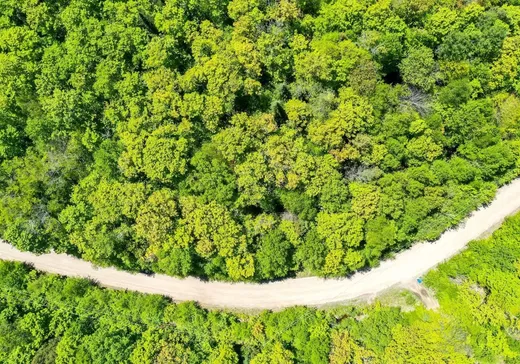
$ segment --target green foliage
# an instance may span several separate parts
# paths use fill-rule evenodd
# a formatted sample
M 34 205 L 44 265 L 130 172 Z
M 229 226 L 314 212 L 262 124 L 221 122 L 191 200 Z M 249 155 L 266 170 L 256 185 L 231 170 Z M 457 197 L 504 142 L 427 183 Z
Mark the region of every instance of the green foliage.
M 278 230 L 273 230 L 261 238 L 260 243 L 260 247 L 256 256 L 257 262 L 259 266 L 259 271 L 262 278 L 269 279 L 286 276 L 291 267 L 290 260 L 290 254 L 291 244 L 286 239 L 282 231 Z
M 419 48 L 411 48 L 406 58 L 404 58 L 399 67 L 404 81 L 409 84 L 417 87 L 425 91 L 430 91 L 435 82 L 435 61 L 433 55 L 433 51 L 427 47 L 423 46 Z
M 426 275 L 425 281 L 436 293 L 441 308 L 429 311 L 418 304 L 405 310 L 376 303 L 354 307 L 340 306 L 323 310 L 301 307 L 290 308 L 276 312 L 265 311 L 255 314 L 231 313 L 219 310 L 212 311 L 203 309 L 190 302 L 175 305 L 163 297 L 99 288 L 87 280 L 44 274 L 22 264 L 0 261 L 0 361 L 4 363 L 214 363 L 300 363 L 304 364 L 391 363 L 516 363 L 520 356 L 518 316 L 520 309 L 520 214 L 508 220 L 491 237 L 471 243 L 466 250 Z M 260 251 L 284 244 L 282 231 L 275 229 L 263 235 Z M 272 278 L 277 272 L 270 258 L 260 263 L 262 278 Z M 385 231 L 390 229 L 389 222 L 377 218 L 370 223 L 371 230 L 381 225 Z M 286 261 L 279 267 L 288 267 Z
M 238 280 L 269 280 L 294 275 L 303 270 L 321 275 L 340 276 L 377 263 L 382 255 L 410 246 L 416 240 L 433 240 L 479 205 L 489 202 L 497 187 L 519 175 L 520 92 L 520 10 L 516 2 L 310 0 L 250 1 L 241 0 L 21 1 L 4 0 L 0 6 L 0 236 L 23 250 L 68 252 L 98 264 L 184 276 L 191 274 L 211 279 Z M 226 358 L 230 346 L 222 345 L 222 358 Z M 42 348 L 41 361 L 49 357 Z
M 484 362 L 495 362 L 499 361 L 514 362 L 520 355 L 518 344 L 518 323 L 515 317 L 519 311 L 518 300 L 520 292 L 518 263 L 520 256 L 519 243 L 520 216 L 516 215 L 505 222 L 491 237 L 471 243 L 468 249 L 429 274 L 426 279 L 429 284 L 438 291 L 439 301 L 445 313 L 457 318 L 457 330 L 466 334 L 466 342 L 473 348 L 475 357 Z

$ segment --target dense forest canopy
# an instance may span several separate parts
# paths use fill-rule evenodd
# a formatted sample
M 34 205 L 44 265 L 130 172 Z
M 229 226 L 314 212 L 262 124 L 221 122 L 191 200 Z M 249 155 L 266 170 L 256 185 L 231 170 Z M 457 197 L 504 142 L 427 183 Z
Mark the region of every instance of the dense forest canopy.
M 519 175 L 520 137 L 520 8 L 515 1 L 486 0 L 471 2 L 448 0 L 104 0 L 1 0 L 0 9 L 0 236 L 19 248 L 39 252 L 51 250 L 71 253 L 100 264 L 130 269 L 231 280 L 269 280 L 305 272 L 325 276 L 339 276 L 376 263 L 387 253 L 408 247 L 415 240 L 432 240 L 476 207 L 491 200 L 497 187 Z
M 466 251 L 427 275 L 425 281 L 436 290 L 441 307 L 434 312 L 414 303 L 413 297 L 407 297 L 401 308 L 378 303 L 362 307 L 338 307 L 326 310 L 296 307 L 273 313 L 268 311 L 252 314 L 205 310 L 192 303 L 173 304 L 163 297 L 97 288 L 89 281 L 43 274 L 17 263 L 0 262 L 0 362 L 8 364 L 113 364 L 129 363 L 140 364 L 202 363 L 217 364 L 288 364 L 295 363 L 318 364 L 424 364 L 519 363 L 520 357 L 520 214 L 511 219 L 490 238 L 472 243 Z

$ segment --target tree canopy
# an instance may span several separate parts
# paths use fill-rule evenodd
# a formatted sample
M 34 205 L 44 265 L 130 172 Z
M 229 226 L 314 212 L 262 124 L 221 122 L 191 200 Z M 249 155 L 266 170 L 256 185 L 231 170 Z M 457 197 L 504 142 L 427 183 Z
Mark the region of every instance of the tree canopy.
M 419 240 L 432 240 L 480 205 L 491 201 L 497 187 L 517 177 L 520 170 L 520 72 L 520 9 L 516 1 L 461 2 L 442 0 L 401 1 L 377 0 L 102 0 L 4 0 L 0 6 L 0 236 L 22 250 L 67 252 L 99 264 L 137 271 L 152 271 L 181 276 L 194 275 L 212 279 L 258 281 L 292 276 L 300 272 L 323 276 L 341 276 L 364 267 L 376 265 L 380 259 Z M 274 355 L 290 358 L 275 344 L 255 360 Z M 227 356 L 228 347 L 223 346 L 216 362 Z

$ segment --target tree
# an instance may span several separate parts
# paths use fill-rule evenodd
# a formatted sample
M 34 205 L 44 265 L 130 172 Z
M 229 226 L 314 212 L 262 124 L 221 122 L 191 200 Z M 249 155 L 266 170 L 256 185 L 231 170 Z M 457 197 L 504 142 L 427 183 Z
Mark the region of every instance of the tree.
M 205 202 L 215 201 L 221 205 L 230 206 L 236 198 L 236 177 L 229 165 L 219 152 L 218 152 L 213 144 L 210 143 L 203 146 L 198 150 L 190 161 L 190 163 L 194 170 L 179 184 L 180 195 L 197 195 Z
M 315 81 L 338 88 L 347 81 L 349 80 L 349 74 L 358 66 L 366 62 L 371 62 L 368 52 L 356 46 L 355 43 L 347 39 L 341 39 L 340 33 L 332 33 L 327 33 L 321 37 L 317 37 L 311 41 L 309 49 L 297 54 L 294 61 L 295 65 L 294 73 L 297 80 L 301 83 Z
M 149 246 L 148 254 L 155 252 L 158 247 L 166 243 L 173 231 L 174 223 L 174 219 L 178 214 L 174 191 L 167 189 L 162 189 L 153 192 L 148 198 L 145 204 L 140 207 L 136 219 L 135 229 L 137 238 L 143 238 L 148 242 Z
M 239 362 L 239 358 L 233 348 L 228 345 L 221 345 L 214 349 L 210 358 L 210 364 L 235 364 Z
M 410 165 L 414 165 L 420 164 L 424 161 L 431 162 L 442 154 L 442 147 L 433 140 L 431 136 L 425 135 L 421 135 L 421 136 L 411 139 L 406 147 Z
M 373 216 L 377 213 L 380 197 L 380 192 L 378 187 L 370 184 L 356 183 L 351 183 L 349 186 L 352 196 L 352 212 L 358 216 L 365 219 Z
M 507 138 L 515 137 L 518 132 L 519 126 L 519 121 L 520 115 L 518 109 L 520 101 L 516 96 L 512 95 L 507 96 L 503 95 L 501 99 L 501 104 L 498 110 L 498 114 L 499 116 L 501 133 Z
M 343 0 L 321 6 L 319 16 L 314 21 L 314 25 L 319 35 L 322 34 L 336 32 L 344 32 L 356 34 L 361 31 L 363 14 L 365 10 L 365 6 L 362 2 L 354 1 L 345 1 Z
M 323 240 L 317 233 L 316 229 L 311 229 L 306 235 L 302 243 L 296 247 L 295 259 L 302 265 L 304 270 L 308 271 L 314 274 L 321 275 L 321 269 L 325 263 L 325 259 L 327 252 L 327 248 Z
M 69 234 L 70 241 L 82 254 L 86 258 L 105 265 L 118 261 L 134 269 L 136 265 L 135 259 L 130 258 L 131 255 L 140 256 L 142 247 L 134 245 L 134 232 L 129 222 L 135 220 L 141 207 L 146 199 L 146 186 L 141 183 L 122 183 L 114 181 L 97 180 L 93 174 L 89 179 L 85 179 L 82 184 L 75 189 L 72 200 L 73 204 L 64 209 L 60 215 L 60 220 Z
M 365 226 L 365 238 L 366 244 L 364 248 L 367 258 L 371 262 L 376 262 L 379 257 L 381 256 L 382 252 L 392 247 L 396 243 L 397 228 L 395 222 L 391 220 L 389 220 L 382 216 L 379 216 L 374 219 L 369 220 Z
M 268 186 L 272 184 L 274 177 L 268 166 L 264 156 L 259 152 L 255 152 L 248 155 L 245 161 L 239 165 L 236 166 L 235 171 L 237 178 L 237 184 L 240 195 L 237 200 L 237 205 L 240 207 L 251 205 L 259 205 L 263 200 L 267 194 Z
M 305 128 L 309 122 L 312 116 L 312 111 L 307 103 L 297 99 L 291 99 L 286 102 L 284 106 L 285 111 L 289 122 L 289 126 L 293 128 Z
M 366 362 L 378 363 L 379 361 L 373 352 L 370 351 L 359 345 L 355 342 L 347 331 L 335 332 L 332 335 L 332 346 L 329 358 L 331 364 L 362 364 Z
M 294 354 L 289 350 L 285 349 L 281 343 L 277 342 L 272 345 L 272 347 L 263 351 L 252 358 L 251 363 L 254 364 L 265 364 L 269 363 L 278 364 L 290 364 L 294 362 L 293 360 Z
M 256 261 L 259 267 L 259 273 L 263 279 L 271 279 L 286 276 L 290 269 L 291 268 L 290 255 L 291 244 L 286 239 L 282 231 L 276 229 L 268 233 L 260 239 L 260 246 L 256 256 Z
M 280 190 L 280 198 L 283 205 L 288 212 L 298 215 L 299 219 L 313 221 L 317 213 L 317 210 L 315 206 L 315 200 L 308 196 L 300 193 L 296 191 L 290 191 Z
M 0 114 L 0 161 L 6 160 L 10 160 L 16 156 L 22 155 L 25 148 L 26 148 L 28 141 L 20 125 L 16 122 L 17 116 L 7 111 L 2 111 Z
M 425 91 L 430 91 L 435 83 L 436 78 L 435 74 L 436 70 L 436 64 L 433 57 L 433 53 L 431 49 L 423 46 L 423 47 L 410 49 L 406 58 L 403 59 L 399 66 L 400 71 L 404 82 L 417 87 Z
M 408 327 L 397 325 L 392 331 L 393 335 L 393 339 L 389 346 L 385 350 L 385 360 L 391 361 L 397 363 L 436 363 L 440 361 L 451 361 L 463 363 L 471 363 L 472 361 L 462 350 L 462 342 L 451 333 L 442 329 L 443 326 L 447 325 L 449 331 L 449 323 L 441 324 L 442 319 L 433 315 L 431 322 L 417 322 Z
M 180 204 L 182 212 L 182 217 L 178 222 L 178 226 L 174 232 L 170 246 L 183 249 L 194 249 L 198 256 L 204 259 L 210 259 L 219 256 L 225 258 L 227 275 L 236 280 L 253 276 L 254 270 L 253 256 L 245 252 L 247 243 L 244 235 L 241 234 L 242 228 L 232 217 L 228 210 L 214 201 L 208 204 L 202 204 L 192 197 L 187 197 L 180 200 Z
M 500 57 L 494 63 L 491 71 L 494 76 L 490 84 L 491 87 L 495 89 L 502 88 L 509 89 L 517 75 L 517 71 L 520 54 L 520 37 L 516 36 L 514 37 L 506 38 L 504 41 Z
M 267 158 L 267 162 L 274 176 L 275 182 L 278 187 L 284 187 L 289 190 L 293 190 L 302 185 L 308 184 L 311 172 L 314 167 L 315 160 L 309 154 L 305 139 L 302 137 L 297 137 L 297 131 L 284 127 L 280 129 L 279 134 L 273 135 L 267 138 L 265 145 L 262 151 Z
M 143 150 L 143 171 L 149 178 L 165 182 L 170 181 L 175 177 L 186 173 L 187 156 L 188 152 L 189 140 L 183 137 L 176 139 L 172 138 L 168 138 L 169 131 L 158 129 L 146 140 L 146 145 Z
M 338 148 L 342 147 L 347 139 L 353 138 L 356 134 L 364 131 L 370 127 L 374 120 L 372 114 L 372 108 L 365 99 L 357 95 L 350 89 L 345 89 L 340 93 L 339 102 L 337 109 L 331 112 L 330 117 L 324 122 L 317 121 L 309 126 L 309 132 L 311 141 L 318 143 L 329 149 Z
M 148 364 L 157 363 L 186 363 L 191 361 L 200 359 L 195 352 L 191 350 L 189 343 L 189 338 L 186 334 L 178 332 L 169 328 L 160 328 L 156 330 L 150 329 L 144 332 L 132 352 L 130 359 L 132 363 L 144 363 Z

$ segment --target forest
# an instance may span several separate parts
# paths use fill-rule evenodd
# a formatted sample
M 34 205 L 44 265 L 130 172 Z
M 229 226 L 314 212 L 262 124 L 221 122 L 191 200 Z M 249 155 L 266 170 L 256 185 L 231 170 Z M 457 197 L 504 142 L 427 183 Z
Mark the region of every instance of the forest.
M 236 281 L 265 281 L 303 274 L 340 277 L 362 268 L 376 266 L 381 259 L 420 240 L 433 240 L 479 206 L 492 200 L 497 188 L 520 174 L 520 7 L 518 1 L 385 0 L 1 0 L 0 5 L 0 237 L 22 250 L 66 252 L 101 265 L 130 270 Z M 33 278 L 43 283 L 57 278 Z M 109 292 L 94 294 L 111 298 Z
M 471 243 L 468 249 L 425 276 L 425 283 L 435 291 L 441 306 L 436 310 L 428 310 L 413 301 L 404 306 L 387 305 L 377 302 L 369 305 L 339 306 L 326 309 L 295 307 L 277 312 L 230 312 L 203 309 L 191 302 L 175 304 L 160 296 L 99 288 L 90 281 L 41 273 L 19 263 L 0 261 L 0 362 L 8 364 L 164 364 L 168 363 L 253 364 L 329 363 L 334 364 L 382 364 L 497 363 L 512 364 L 520 362 L 520 213 L 509 220 L 491 237 Z

